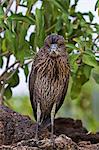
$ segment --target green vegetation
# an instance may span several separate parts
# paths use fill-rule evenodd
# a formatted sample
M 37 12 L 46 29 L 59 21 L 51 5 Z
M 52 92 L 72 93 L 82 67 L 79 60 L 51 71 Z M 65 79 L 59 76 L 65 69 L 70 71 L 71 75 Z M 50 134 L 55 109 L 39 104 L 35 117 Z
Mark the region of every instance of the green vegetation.
M 29 97 L 25 96 L 21 97 L 16 97 L 12 98 L 8 101 L 9 100 L 5 100 L 5 105 L 9 106 L 12 110 L 16 110 L 15 111 L 27 116 L 28 116 L 33 119 L 33 113 L 31 105 L 29 99 Z
M 97 128 L 98 129 L 99 124 L 99 120 L 96 116 L 97 116 L 98 110 L 94 111 L 95 102 L 93 101 L 95 93 L 94 88 L 96 88 L 95 82 L 99 85 L 99 63 L 96 59 L 95 54 L 99 49 L 99 24 L 93 22 L 94 16 L 92 12 L 88 12 L 82 13 L 76 11 L 76 7 L 79 0 L 74 0 L 74 4 L 71 4 L 71 0 L 43 0 L 42 5 L 40 9 L 36 9 L 35 13 L 30 12 L 32 8 L 35 4 L 36 0 L 16 0 L 15 11 L 11 11 L 11 1 L 5 1 L 1 2 L 0 9 L 0 67 L 1 69 L 5 66 L 4 70 L 0 76 L 0 90 L 1 96 L 0 100 L 5 100 L 5 103 L 15 110 L 24 114 L 31 116 L 32 112 L 30 105 L 26 97 L 12 98 L 12 89 L 20 84 L 19 73 L 19 68 L 23 68 L 26 79 L 26 83 L 29 72 L 28 66 L 32 59 L 35 54 L 37 47 L 42 47 L 45 38 L 48 34 L 55 33 L 63 35 L 66 40 L 66 44 L 67 50 L 69 54 L 69 60 L 71 68 L 71 78 L 68 95 L 67 94 L 67 99 L 64 104 L 61 110 L 61 112 L 57 113 L 62 115 L 60 116 L 72 116 L 76 118 L 83 119 L 85 123 L 89 128 L 93 130 Z M 26 40 L 28 30 L 31 25 L 34 25 L 34 30 L 31 34 L 29 40 Z M 19 6 L 26 9 L 25 15 L 18 11 Z M 16 58 L 12 65 L 10 62 L 12 54 Z M 99 0 L 97 0 L 95 7 L 95 12 L 97 8 L 99 11 Z M 6 64 L 4 64 L 4 58 L 6 58 Z M 93 111 L 96 115 L 94 116 Z M 98 96 L 97 99 L 98 102 Z

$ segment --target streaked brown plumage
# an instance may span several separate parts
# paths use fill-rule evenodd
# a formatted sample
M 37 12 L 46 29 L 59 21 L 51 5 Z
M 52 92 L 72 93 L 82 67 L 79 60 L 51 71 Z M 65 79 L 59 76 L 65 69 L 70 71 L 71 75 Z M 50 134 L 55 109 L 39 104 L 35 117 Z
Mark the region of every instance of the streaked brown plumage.
M 69 79 L 70 68 L 68 62 L 68 57 L 66 52 L 66 48 L 64 42 L 64 38 L 62 37 L 63 36 L 51 34 L 53 35 L 49 35 L 45 40 L 44 47 L 40 49 L 35 58 L 33 63 L 29 79 L 29 84 L 30 98 L 33 110 L 34 110 L 34 115 L 37 120 L 37 105 L 39 102 L 40 112 L 40 117 L 39 119 L 40 123 L 46 122 L 46 121 L 50 119 L 51 112 L 54 104 L 56 104 L 54 116 L 61 106 L 64 100 L 66 93 L 68 85 Z

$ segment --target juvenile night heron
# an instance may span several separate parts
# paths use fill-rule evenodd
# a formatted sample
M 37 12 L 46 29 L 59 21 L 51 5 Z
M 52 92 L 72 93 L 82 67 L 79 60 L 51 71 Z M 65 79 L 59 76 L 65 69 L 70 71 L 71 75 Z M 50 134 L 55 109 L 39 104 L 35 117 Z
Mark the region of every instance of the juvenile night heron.
M 54 119 L 55 115 L 61 106 L 63 102 L 67 91 L 69 80 L 70 68 L 68 62 L 68 56 L 66 51 L 65 42 L 64 38 L 62 36 L 54 34 L 47 36 L 47 38 L 45 40 L 44 45 L 39 51 L 36 55 L 36 56 L 33 62 L 31 72 L 29 78 L 29 86 L 30 98 L 32 106 L 34 113 L 35 118 L 37 121 L 36 140 L 38 137 L 38 132 L 39 126 L 45 124 L 50 121 L 51 123 L 51 130 L 52 136 L 53 138 L 53 133 Z

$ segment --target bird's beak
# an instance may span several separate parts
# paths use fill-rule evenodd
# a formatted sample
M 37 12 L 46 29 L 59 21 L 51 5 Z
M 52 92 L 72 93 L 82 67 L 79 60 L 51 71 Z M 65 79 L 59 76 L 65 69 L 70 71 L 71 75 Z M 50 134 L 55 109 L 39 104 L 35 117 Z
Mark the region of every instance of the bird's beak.
M 57 44 L 51 44 L 50 48 L 50 52 L 53 53 L 53 52 L 56 53 L 57 51 L 57 46 L 58 48 Z

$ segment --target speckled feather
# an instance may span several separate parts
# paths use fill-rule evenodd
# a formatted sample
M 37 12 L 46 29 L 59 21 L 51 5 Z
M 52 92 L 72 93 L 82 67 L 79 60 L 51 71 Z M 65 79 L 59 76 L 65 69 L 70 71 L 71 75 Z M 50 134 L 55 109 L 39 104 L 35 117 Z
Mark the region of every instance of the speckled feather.
M 34 113 L 35 118 L 37 118 L 37 113 L 36 115 L 37 109 L 37 102 L 40 102 L 41 112 L 41 120 L 46 120 L 50 118 L 50 114 L 54 103 L 56 102 L 56 113 L 61 106 L 64 100 L 67 90 L 69 80 L 70 68 L 68 63 L 68 59 L 65 46 L 64 43 L 64 39 L 60 36 L 57 35 L 56 37 L 54 36 L 57 40 L 56 41 L 57 43 L 61 41 L 61 43 L 62 41 L 64 46 L 63 46 L 62 48 L 60 44 L 60 49 L 58 50 L 61 50 L 60 55 L 56 57 L 49 55 L 48 48 L 47 44 L 49 43 L 50 46 L 52 38 L 51 37 L 47 37 L 47 38 L 45 41 L 44 47 L 40 49 L 35 58 L 33 63 L 29 79 L 29 84 L 30 98 L 32 106 Z M 61 49 L 63 48 L 63 50 Z

